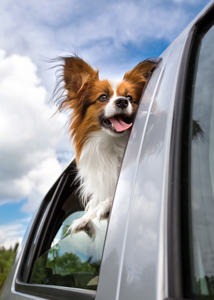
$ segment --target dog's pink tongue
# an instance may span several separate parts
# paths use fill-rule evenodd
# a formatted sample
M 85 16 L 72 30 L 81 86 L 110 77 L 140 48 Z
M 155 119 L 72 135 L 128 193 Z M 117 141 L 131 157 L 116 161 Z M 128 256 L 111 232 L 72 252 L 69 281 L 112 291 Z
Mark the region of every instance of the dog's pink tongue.
M 109 118 L 110 121 L 114 126 L 117 132 L 121 132 L 126 130 L 132 126 L 132 123 L 128 124 L 123 121 L 123 120 L 119 118 L 115 119 L 117 118 Z

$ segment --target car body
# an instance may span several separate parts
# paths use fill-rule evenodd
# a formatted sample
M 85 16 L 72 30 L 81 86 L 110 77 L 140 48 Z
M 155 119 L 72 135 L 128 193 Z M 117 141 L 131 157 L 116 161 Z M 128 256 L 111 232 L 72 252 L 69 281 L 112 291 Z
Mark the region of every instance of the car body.
M 74 159 L 47 194 L 33 219 L 19 248 L 9 274 L 0 292 L 0 300 L 43 299 L 76 299 L 117 300 L 144 299 L 148 300 L 161 299 L 214 299 L 213 281 L 214 271 L 213 261 L 214 241 L 212 234 L 214 210 L 213 199 L 213 181 L 214 160 L 212 154 L 213 147 L 212 136 L 214 124 L 212 113 L 212 100 L 210 95 L 214 95 L 212 81 L 214 77 L 213 54 L 214 3 L 212 0 L 209 4 L 172 44 L 166 50 L 161 56 L 161 61 L 151 77 L 143 94 L 141 102 L 126 149 L 118 181 L 111 214 L 107 223 L 98 225 L 98 241 L 91 243 L 86 234 L 81 239 L 88 254 L 83 270 L 70 274 L 66 273 L 62 261 L 58 271 L 53 274 L 54 268 L 51 264 L 55 256 L 61 257 L 73 247 L 75 237 L 66 236 L 68 243 L 64 247 L 57 237 L 66 227 L 64 222 L 71 214 L 66 208 L 71 202 L 73 214 L 81 210 L 75 193 L 76 185 L 74 181 L 75 171 Z M 80 277 L 88 282 L 87 287 L 81 288 L 81 283 L 77 284 Z M 38 264 L 48 258 L 51 263 L 44 268 Z M 75 253 L 74 260 L 82 250 L 79 249 Z M 150 103 L 146 110 L 142 103 Z M 91 279 L 91 268 L 96 268 Z M 96 288 L 89 288 L 95 284 Z M 40 273 L 42 277 L 38 279 Z

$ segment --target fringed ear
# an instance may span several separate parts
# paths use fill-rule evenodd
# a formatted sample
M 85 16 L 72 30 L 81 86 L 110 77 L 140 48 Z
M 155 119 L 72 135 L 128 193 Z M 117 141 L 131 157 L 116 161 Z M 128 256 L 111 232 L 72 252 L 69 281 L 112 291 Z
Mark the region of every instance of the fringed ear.
M 72 56 L 70 57 L 65 57 L 64 60 L 64 67 L 63 71 L 64 83 L 65 89 L 66 89 L 77 94 L 81 94 L 81 93 L 87 86 L 90 81 L 93 81 L 98 79 L 99 75 L 98 70 L 95 70 L 83 60 L 80 57 L 76 56 Z
M 98 70 L 95 70 L 88 64 L 82 59 L 76 55 L 73 55 L 69 57 L 59 57 L 52 62 L 59 61 L 63 62 L 55 66 L 60 68 L 57 71 L 58 74 L 57 79 L 57 83 L 52 96 L 60 112 L 64 110 L 72 110 L 76 107 L 81 105 L 83 98 L 84 94 L 87 90 L 88 86 L 95 81 L 99 79 L 99 74 Z
M 152 73 L 154 69 L 160 61 L 161 60 L 156 59 L 154 60 L 148 59 L 141 62 L 137 65 L 131 70 L 125 73 L 124 77 L 123 79 L 127 81 L 134 82 L 146 82 L 146 81 L 151 73 Z

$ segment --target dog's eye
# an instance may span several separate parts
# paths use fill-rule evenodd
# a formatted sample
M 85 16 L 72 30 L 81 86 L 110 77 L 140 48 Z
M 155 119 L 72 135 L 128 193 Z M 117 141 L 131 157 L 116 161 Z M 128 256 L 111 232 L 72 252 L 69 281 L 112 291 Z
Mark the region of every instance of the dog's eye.
M 106 94 L 102 94 L 98 99 L 100 101 L 107 101 L 108 100 L 108 96 Z
M 127 95 L 126 97 L 131 103 L 133 100 L 133 99 L 131 95 Z

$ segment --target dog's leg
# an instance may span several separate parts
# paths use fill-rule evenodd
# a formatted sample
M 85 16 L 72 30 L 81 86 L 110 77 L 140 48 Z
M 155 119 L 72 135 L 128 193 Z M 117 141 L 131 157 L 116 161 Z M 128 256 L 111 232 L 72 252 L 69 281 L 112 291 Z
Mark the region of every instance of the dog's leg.
M 97 208 L 91 209 L 90 210 L 90 205 L 89 208 L 83 217 L 78 219 L 74 220 L 71 226 L 70 227 L 72 233 L 77 233 L 81 231 L 85 231 L 89 236 L 89 237 L 94 238 L 96 234 L 96 226 L 93 222 L 92 220 L 96 217 L 97 212 Z
M 86 233 L 90 238 L 94 239 L 94 238 L 96 235 L 96 226 L 93 222 L 93 221 L 87 218 L 83 218 L 86 216 L 83 216 L 82 218 L 74 220 L 71 226 L 70 225 L 71 233 L 77 233 L 81 231 L 87 232 Z
M 82 218 L 74 220 L 70 228 L 73 234 L 81 231 L 85 231 L 89 236 L 89 237 L 94 238 L 96 234 L 96 226 L 93 222 L 92 220 L 96 217 L 97 217 L 99 221 L 107 219 L 109 215 L 112 205 L 113 198 L 108 198 L 103 202 L 102 202 L 97 206 L 93 209 L 88 208 L 88 210 Z
M 104 220 L 108 218 L 112 205 L 113 200 L 110 196 L 110 198 L 108 198 L 103 202 L 100 203 L 97 208 L 97 212 L 96 215 L 99 221 L 102 220 Z

